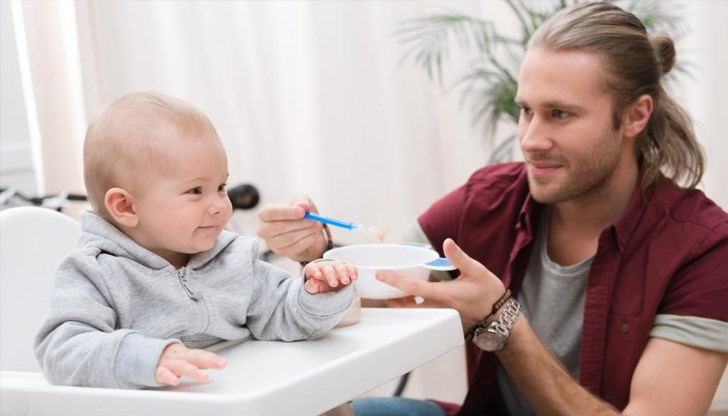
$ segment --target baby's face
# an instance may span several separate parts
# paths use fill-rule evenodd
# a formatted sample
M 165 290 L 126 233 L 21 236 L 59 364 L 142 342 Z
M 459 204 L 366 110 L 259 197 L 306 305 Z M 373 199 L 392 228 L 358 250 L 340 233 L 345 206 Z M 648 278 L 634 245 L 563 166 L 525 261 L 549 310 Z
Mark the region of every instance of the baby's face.
M 140 192 L 134 192 L 135 206 L 140 224 L 134 229 L 132 238 L 144 247 L 178 266 L 188 255 L 209 250 L 226 225 L 232 214 L 232 206 L 227 194 L 228 168 L 225 150 L 215 133 L 208 133 L 200 137 L 193 137 L 173 140 L 174 145 L 170 145 L 163 153 L 164 160 L 152 163 L 147 174 L 140 177 Z

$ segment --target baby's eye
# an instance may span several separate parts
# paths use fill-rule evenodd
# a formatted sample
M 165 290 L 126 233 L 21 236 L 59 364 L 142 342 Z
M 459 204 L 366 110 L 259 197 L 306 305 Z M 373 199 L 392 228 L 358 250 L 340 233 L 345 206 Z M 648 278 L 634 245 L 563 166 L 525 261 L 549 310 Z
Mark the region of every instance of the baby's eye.
M 218 192 L 222 192 L 226 191 L 228 184 L 226 183 L 222 183 L 218 188 Z
M 551 111 L 551 114 L 552 118 L 557 119 L 565 119 L 567 116 L 568 118 L 569 113 L 565 111 L 557 109 L 555 109 Z
M 191 189 L 186 192 L 196 195 L 201 195 L 202 193 L 202 187 L 195 187 Z

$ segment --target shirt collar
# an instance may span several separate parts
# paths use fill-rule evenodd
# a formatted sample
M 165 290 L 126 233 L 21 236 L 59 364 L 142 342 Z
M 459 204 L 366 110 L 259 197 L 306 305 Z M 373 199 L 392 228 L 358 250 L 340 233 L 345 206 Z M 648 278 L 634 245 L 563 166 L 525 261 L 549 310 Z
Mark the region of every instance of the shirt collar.
M 534 199 L 529 191 L 521 207 L 519 214 L 518 221 L 516 225 L 516 229 L 523 229 L 528 231 L 529 235 L 533 235 L 533 228 L 534 222 L 533 220 L 540 210 L 539 208 L 544 205 L 539 203 Z
M 651 192 L 663 179 L 659 179 L 649 188 L 645 197 L 641 190 L 641 182 L 638 180 L 626 208 L 618 220 L 605 230 L 613 229 L 620 252 L 623 250 L 629 238 L 641 220 L 645 212 L 647 201 Z M 521 207 L 516 228 L 528 231 L 529 235 L 533 235 L 534 218 L 538 215 L 543 204 L 537 202 L 529 191 Z

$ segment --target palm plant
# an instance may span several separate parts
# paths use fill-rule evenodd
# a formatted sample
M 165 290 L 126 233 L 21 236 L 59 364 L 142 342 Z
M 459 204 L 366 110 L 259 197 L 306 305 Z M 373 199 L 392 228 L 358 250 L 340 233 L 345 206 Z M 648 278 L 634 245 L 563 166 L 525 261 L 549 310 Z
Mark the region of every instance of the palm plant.
M 499 32 L 492 20 L 486 20 L 456 12 L 442 13 L 405 21 L 401 24 L 396 33 L 398 40 L 409 47 L 403 56 L 402 61 L 411 60 L 426 71 L 430 79 L 444 82 L 443 65 L 455 51 L 470 58 L 466 67 L 456 78 L 452 88 L 461 90 L 461 103 L 470 102 L 473 108 L 473 124 L 483 123 L 486 130 L 486 137 L 492 140 L 499 122 L 503 120 L 517 124 L 520 111 L 514 102 L 517 86 L 517 69 L 524 55 L 526 46 L 534 31 L 547 19 L 560 10 L 582 0 L 503 0 L 519 23 L 520 34 L 516 37 L 505 35 Z M 606 0 L 617 4 L 638 16 L 649 31 L 663 31 L 674 35 L 677 30 L 677 16 L 673 3 L 662 0 Z M 496 146 L 489 159 L 490 163 L 512 159 L 514 134 Z

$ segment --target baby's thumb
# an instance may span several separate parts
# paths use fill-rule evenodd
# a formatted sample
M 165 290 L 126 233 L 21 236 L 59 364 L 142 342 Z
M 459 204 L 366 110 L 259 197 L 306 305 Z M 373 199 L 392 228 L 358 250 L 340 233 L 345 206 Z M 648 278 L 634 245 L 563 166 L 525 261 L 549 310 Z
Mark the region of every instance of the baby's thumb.
M 315 294 L 320 292 L 320 283 L 315 279 L 312 278 L 307 280 L 304 284 L 305 289 L 308 293 Z

